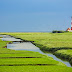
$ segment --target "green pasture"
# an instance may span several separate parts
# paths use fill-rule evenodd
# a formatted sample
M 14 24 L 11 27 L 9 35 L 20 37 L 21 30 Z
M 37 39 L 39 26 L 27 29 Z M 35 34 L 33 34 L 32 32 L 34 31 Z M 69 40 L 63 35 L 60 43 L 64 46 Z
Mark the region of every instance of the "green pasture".
M 19 65 L 26 64 L 45 64 L 52 65 L 56 65 L 60 64 L 60 63 L 48 57 L 44 58 L 0 58 L 0 65 L 16 65 L 14 64 L 18 65 L 21 64 Z M 65 65 L 64 64 L 64 66 L 65 66 Z
M 2 38 L 1 36 L 0 38 Z
M 72 48 L 72 33 L 70 32 L 66 32 L 68 33 L 0 33 L 2 34 L 6 34 L 14 36 L 14 37 L 19 38 L 30 41 L 34 41 L 35 44 L 38 44 L 44 46 L 42 47 L 47 47 L 49 49 L 55 49 L 53 48 L 57 49 L 61 49 L 66 48 L 67 49 Z
M 9 50 L 10 52 L 7 51 L 8 53 L 5 52 L 3 53 L 4 52 L 0 53 L 0 57 L 48 57 L 37 52 L 32 52 L 27 51 L 26 53 L 26 51 L 22 52 L 18 51 L 14 51 L 14 52 Z M 31 54 L 33 53 L 33 55 Z M 15 52 L 16 52 L 16 53 L 15 54 Z
M 6 46 L 7 43 L 9 43 L 9 41 L 4 41 L 0 40 L 0 72 L 72 72 L 72 68 L 68 67 L 64 64 L 60 62 L 56 61 L 50 57 L 45 55 L 43 55 L 37 52 L 27 51 L 20 51 L 19 49 L 19 51 L 7 49 L 3 47 Z M 41 49 L 41 50 L 50 51 L 54 52 L 55 54 L 62 53 L 60 54 L 64 53 L 68 55 L 72 56 L 72 51 L 71 53 L 72 45 L 72 41 L 71 43 L 72 37 L 72 33 L 0 33 L 3 34 L 7 34 L 13 36 L 17 38 L 20 38 L 24 40 L 30 41 L 34 41 L 33 43 Z M 62 50 L 66 50 L 65 52 Z M 29 58 L 25 58 L 25 57 L 29 57 Z M 35 58 L 30 58 L 32 57 L 33 57 Z M 44 63 L 44 67 L 43 65 Z
M 0 38 L 0 48 L 1 48 L 3 47 L 8 45 L 6 44 L 12 41 L 2 41 Z
M 72 50 L 68 49 L 70 50 L 59 50 L 54 53 L 57 53 L 65 54 L 71 56 L 72 56 Z
M 72 66 L 72 50 L 59 50 L 54 53 L 56 56 L 62 58 L 60 59 L 68 60 Z
M 37 52 L 27 51 L 23 51 L 11 50 L 3 47 L 6 46 L 7 43 L 8 45 L 9 41 L 4 41 L 0 40 L 0 72 L 20 72 L 24 71 L 24 72 L 39 71 L 48 71 L 50 70 L 44 70 L 46 69 L 41 70 L 42 67 L 43 69 L 43 66 L 48 68 L 54 66 L 61 66 L 59 67 L 63 66 L 66 67 L 66 65 L 60 62 L 53 60 L 54 59 L 45 55 L 43 55 Z M 36 67 L 38 69 L 40 70 L 37 70 L 33 68 Z M 24 57 L 30 57 L 28 58 L 22 58 Z M 31 57 L 36 57 L 34 58 L 29 58 Z M 68 68 L 67 66 L 67 68 L 71 70 L 71 68 Z M 27 68 L 31 69 L 29 71 Z M 52 72 L 51 68 L 50 71 L 50 72 Z M 27 69 L 25 70 L 24 68 L 25 68 Z M 58 68 L 57 70 L 59 70 Z M 40 58 L 37 58 L 38 57 Z
M 0 69 L 1 72 L 72 72 L 72 68 L 67 67 L 63 66 L 1 66 Z

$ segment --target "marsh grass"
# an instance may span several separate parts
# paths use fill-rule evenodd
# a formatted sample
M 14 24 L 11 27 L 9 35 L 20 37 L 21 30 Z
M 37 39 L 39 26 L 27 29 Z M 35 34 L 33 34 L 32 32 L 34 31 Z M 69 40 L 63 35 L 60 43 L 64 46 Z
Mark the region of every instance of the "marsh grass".
M 66 67 L 66 65 L 60 62 L 53 60 L 52 58 L 45 55 L 43 55 L 37 52 L 27 51 L 17 51 L 4 48 L 2 47 L 6 46 L 6 45 L 8 42 L 9 41 L 5 42 L 7 41 L 2 41 L 0 40 L 1 45 L 0 46 L 0 65 L 3 65 L 1 66 L 0 67 L 0 71 L 2 72 L 6 71 L 6 72 L 10 71 L 8 72 L 71 72 L 72 70 L 72 68 Z M 60 50 L 63 49 L 61 50 L 66 49 L 70 49 L 72 46 L 72 41 L 71 43 L 72 39 L 72 33 L 62 33 L 58 34 L 48 33 L 0 33 L 3 34 L 7 34 L 13 36 L 17 38 L 21 38 L 22 40 L 31 41 L 42 50 L 48 51 L 52 51 L 50 52 L 54 51 L 54 52 L 60 49 Z M 44 66 L 31 66 L 33 65 L 29 66 L 23 66 L 25 64 L 29 64 L 27 65 L 34 64 L 32 65 L 37 64 L 50 64 L 52 65 Z M 10 57 L 42 57 L 40 58 L 8 58 Z M 13 66 L 16 64 L 17 65 L 21 64 L 20 65 L 22 64 L 22 66 Z M 11 66 L 3 66 L 5 65 L 13 65 Z M 69 54 L 72 55 L 72 52 Z
M 59 50 L 54 53 L 57 57 L 58 57 L 65 60 L 69 61 L 72 66 L 72 50 Z
M 72 72 L 72 68 L 67 67 L 63 66 L 1 66 L 0 69 L 1 72 Z

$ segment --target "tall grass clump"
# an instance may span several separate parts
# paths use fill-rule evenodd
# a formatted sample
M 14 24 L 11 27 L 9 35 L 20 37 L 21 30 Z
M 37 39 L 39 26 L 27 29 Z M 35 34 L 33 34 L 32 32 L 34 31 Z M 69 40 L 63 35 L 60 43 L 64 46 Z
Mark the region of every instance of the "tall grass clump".
M 70 50 L 59 50 L 54 53 L 57 57 L 61 58 L 61 59 L 69 61 L 72 66 L 72 50 L 68 49 Z

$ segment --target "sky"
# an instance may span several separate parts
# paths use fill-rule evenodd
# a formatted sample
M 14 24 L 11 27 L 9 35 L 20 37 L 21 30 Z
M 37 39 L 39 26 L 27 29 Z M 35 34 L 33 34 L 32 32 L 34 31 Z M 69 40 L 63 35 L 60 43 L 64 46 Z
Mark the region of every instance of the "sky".
M 56 30 L 65 30 L 69 27 L 71 27 L 71 23 L 72 9 L 72 0 L 0 0 L 0 32 L 46 32 Z

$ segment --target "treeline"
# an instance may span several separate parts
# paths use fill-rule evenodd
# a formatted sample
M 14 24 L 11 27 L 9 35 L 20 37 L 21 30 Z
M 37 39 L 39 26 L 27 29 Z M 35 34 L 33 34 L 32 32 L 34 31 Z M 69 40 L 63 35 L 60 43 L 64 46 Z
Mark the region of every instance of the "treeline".
M 63 33 L 68 32 L 70 31 L 65 31 L 59 30 L 61 31 L 53 30 L 52 33 Z

